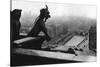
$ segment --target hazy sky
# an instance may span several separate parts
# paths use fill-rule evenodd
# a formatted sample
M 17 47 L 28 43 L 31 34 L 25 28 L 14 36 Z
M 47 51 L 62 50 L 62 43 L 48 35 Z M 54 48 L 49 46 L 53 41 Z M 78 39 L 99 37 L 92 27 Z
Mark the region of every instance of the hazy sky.
M 96 6 L 81 5 L 77 5 L 73 4 L 75 5 L 71 4 L 64 4 L 50 3 L 46 3 L 47 4 L 49 8 L 50 14 L 52 17 L 59 16 L 80 16 L 87 17 L 95 19 L 96 17 Z M 31 12 L 29 13 L 39 15 L 39 11 L 40 9 L 45 7 L 45 3 L 44 2 L 36 2 L 26 1 L 22 1 L 12 0 L 12 10 L 15 9 L 22 9 L 23 12 L 21 13 L 27 12 Z

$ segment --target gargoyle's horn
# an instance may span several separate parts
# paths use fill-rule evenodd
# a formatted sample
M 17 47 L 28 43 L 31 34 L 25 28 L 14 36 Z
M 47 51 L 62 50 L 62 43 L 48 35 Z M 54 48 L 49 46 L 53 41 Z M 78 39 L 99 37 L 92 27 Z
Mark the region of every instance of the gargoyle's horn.
M 46 4 L 46 8 L 48 11 L 48 6 Z

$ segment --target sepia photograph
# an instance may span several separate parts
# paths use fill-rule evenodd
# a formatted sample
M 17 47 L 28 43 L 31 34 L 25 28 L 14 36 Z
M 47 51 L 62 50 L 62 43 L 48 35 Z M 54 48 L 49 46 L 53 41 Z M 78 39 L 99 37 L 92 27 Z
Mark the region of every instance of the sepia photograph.
M 97 14 L 97 6 L 95 5 L 81 4 L 61 3 L 49 2 L 35 1 L 15 0 L 11 0 L 10 11 L 10 58 L 11 62 L 10 66 L 22 66 L 39 65 L 58 64 L 62 64 L 62 63 L 66 64 L 71 63 L 77 63 L 92 62 L 96 62 L 97 56 Z

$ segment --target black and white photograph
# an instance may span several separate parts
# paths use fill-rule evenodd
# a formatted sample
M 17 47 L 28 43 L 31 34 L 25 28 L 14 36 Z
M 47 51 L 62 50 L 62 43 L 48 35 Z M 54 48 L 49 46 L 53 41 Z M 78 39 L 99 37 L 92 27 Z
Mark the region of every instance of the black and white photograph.
M 11 62 L 10 66 L 20 66 L 41 65 L 60 64 L 78 63 L 91 62 L 96 62 L 97 60 L 97 7 L 96 5 L 80 4 L 63 3 L 47 2 L 37 1 L 19 0 L 11 0 L 10 11 L 10 58 Z

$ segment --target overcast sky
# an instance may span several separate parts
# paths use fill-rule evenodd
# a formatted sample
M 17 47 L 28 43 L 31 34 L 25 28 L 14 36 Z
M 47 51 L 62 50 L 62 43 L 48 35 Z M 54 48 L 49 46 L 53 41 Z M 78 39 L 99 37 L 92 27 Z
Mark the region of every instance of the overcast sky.
M 22 1 L 12 0 L 12 10 L 15 9 L 22 9 L 23 12 L 21 13 L 27 12 L 31 12 L 29 13 L 39 15 L 39 11 L 40 9 L 45 7 L 45 4 L 47 4 L 49 8 L 50 14 L 52 17 L 59 16 L 81 16 L 95 19 L 96 17 L 96 6 L 81 5 L 69 4 L 65 4 L 51 3 L 37 2 L 26 1 Z

